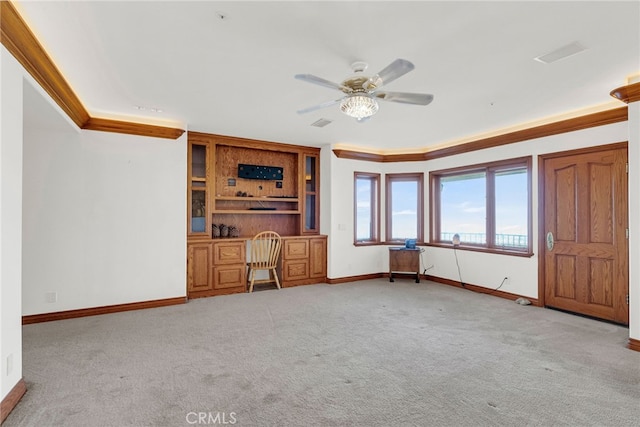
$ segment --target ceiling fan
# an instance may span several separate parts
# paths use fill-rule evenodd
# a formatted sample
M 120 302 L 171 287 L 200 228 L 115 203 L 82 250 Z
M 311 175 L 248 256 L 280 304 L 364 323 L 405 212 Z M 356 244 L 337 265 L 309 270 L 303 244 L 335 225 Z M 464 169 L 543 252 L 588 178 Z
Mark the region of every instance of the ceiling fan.
M 386 101 L 417 105 L 427 105 L 432 102 L 434 96 L 429 94 L 383 91 L 379 89 L 416 68 L 411 62 L 403 59 L 397 59 L 378 73 L 372 76 L 368 76 L 363 73 L 369 65 L 362 61 L 354 62 L 351 66 L 354 74 L 348 77 L 339 84 L 310 74 L 295 74 L 296 79 L 342 91 L 345 95 L 340 98 L 296 111 L 299 115 L 334 105 L 339 103 L 341 111 L 361 122 L 366 121 L 379 110 L 377 99 Z

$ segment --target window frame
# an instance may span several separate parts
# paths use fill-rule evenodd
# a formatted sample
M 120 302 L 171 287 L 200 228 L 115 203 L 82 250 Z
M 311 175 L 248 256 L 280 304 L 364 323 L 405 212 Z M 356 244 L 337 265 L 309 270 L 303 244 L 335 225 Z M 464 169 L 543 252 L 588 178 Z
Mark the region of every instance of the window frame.
M 404 240 L 392 240 L 392 192 L 391 188 L 393 182 L 414 181 L 417 183 L 417 236 L 415 236 L 417 243 L 424 244 L 424 172 L 415 172 L 413 173 L 393 173 L 385 175 L 385 242 L 388 244 L 395 244 L 400 243 L 404 244 Z
M 441 230 L 441 204 L 440 179 L 453 176 L 484 172 L 486 179 L 486 216 L 485 221 L 486 244 L 474 244 L 462 242 L 455 248 L 459 249 L 528 257 L 533 256 L 533 226 L 532 203 L 532 156 L 522 157 L 492 162 L 465 166 L 429 172 L 430 194 L 430 231 L 429 246 L 453 247 L 452 242 L 440 240 Z M 500 246 L 495 245 L 496 212 L 495 205 L 496 201 L 495 184 L 496 175 L 506 170 L 515 168 L 525 168 L 527 175 L 527 248 Z
M 377 173 L 354 171 L 354 181 L 353 185 L 354 191 L 354 232 L 353 236 L 354 240 L 354 245 L 359 246 L 380 244 L 380 220 L 381 202 L 380 198 L 381 192 L 380 184 L 381 178 L 381 174 Z M 358 234 L 358 204 L 357 185 L 358 179 L 367 179 L 375 183 L 375 186 L 372 185 L 370 197 L 373 202 L 371 208 L 373 218 L 370 227 L 370 234 L 371 238 L 367 239 L 358 239 L 357 232 Z

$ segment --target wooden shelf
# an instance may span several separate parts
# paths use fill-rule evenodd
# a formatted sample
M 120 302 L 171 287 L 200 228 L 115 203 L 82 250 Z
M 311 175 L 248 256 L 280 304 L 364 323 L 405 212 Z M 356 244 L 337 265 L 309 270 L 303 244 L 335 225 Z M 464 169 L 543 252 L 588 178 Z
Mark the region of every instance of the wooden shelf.
M 295 203 L 299 202 L 299 198 L 295 197 L 296 198 L 272 197 L 265 197 L 257 196 L 251 197 L 229 196 L 218 196 L 214 198 L 217 201 L 244 201 L 249 202 L 253 201 L 258 202 L 266 201 L 275 202 L 291 203 Z
M 228 210 L 220 209 L 216 209 L 218 210 L 213 210 L 213 214 L 256 214 L 278 215 L 278 214 L 282 215 L 301 214 L 300 210 L 262 210 L 240 209 Z

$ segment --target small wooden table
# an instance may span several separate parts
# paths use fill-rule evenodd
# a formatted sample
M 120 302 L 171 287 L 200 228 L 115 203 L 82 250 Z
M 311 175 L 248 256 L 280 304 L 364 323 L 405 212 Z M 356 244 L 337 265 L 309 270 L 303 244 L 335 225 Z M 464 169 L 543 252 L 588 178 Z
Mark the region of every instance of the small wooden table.
M 394 282 L 393 276 L 393 272 L 401 273 L 415 273 L 416 277 L 414 282 L 419 283 L 420 281 L 420 255 L 421 249 L 418 248 L 414 249 L 409 249 L 402 247 L 396 247 L 394 248 L 389 248 L 389 278 L 390 282 Z

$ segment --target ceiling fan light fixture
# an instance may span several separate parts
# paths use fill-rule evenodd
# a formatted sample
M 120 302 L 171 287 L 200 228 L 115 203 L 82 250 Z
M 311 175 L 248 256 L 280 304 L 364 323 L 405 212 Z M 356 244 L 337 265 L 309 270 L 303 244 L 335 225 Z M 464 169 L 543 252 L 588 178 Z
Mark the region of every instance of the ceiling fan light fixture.
M 348 116 L 360 119 L 372 116 L 378 111 L 379 107 L 377 101 L 367 94 L 358 93 L 345 97 L 340 103 L 340 110 Z

